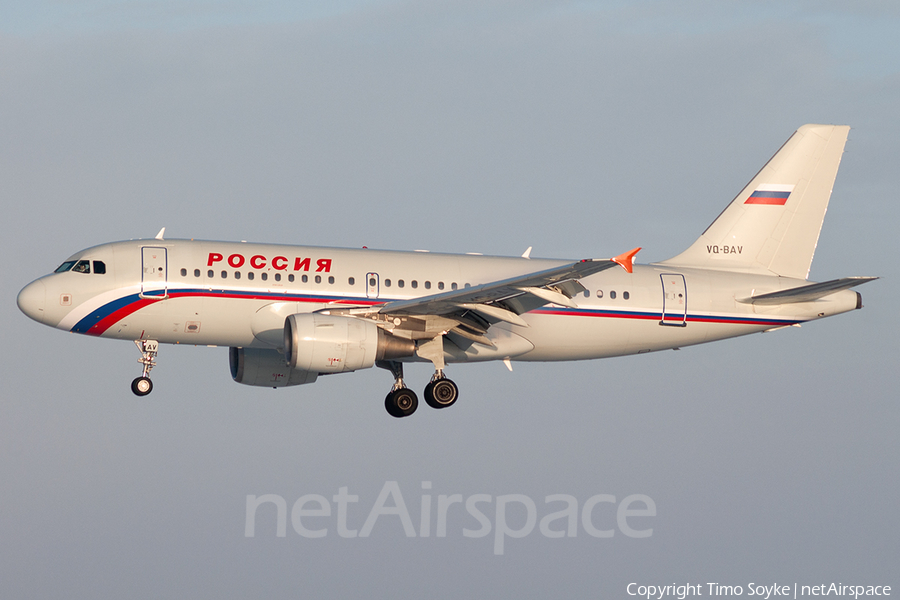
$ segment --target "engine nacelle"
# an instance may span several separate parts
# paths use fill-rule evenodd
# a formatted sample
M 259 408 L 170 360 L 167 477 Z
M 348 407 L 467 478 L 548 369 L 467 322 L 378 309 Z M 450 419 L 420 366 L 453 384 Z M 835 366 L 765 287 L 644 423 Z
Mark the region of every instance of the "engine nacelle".
M 415 352 L 415 343 L 411 340 L 397 337 L 385 332 L 372 321 L 348 317 L 309 313 L 291 315 L 285 320 L 284 337 L 285 360 L 288 367 L 305 371 L 313 371 L 320 374 L 345 372 L 372 367 L 378 361 L 413 356 Z
M 273 349 L 243 348 L 231 347 L 229 353 L 230 368 L 233 379 L 238 383 L 255 386 L 280 387 L 312 383 L 316 381 L 318 375 L 318 371 L 306 371 L 292 368 L 286 365 L 284 355 Z

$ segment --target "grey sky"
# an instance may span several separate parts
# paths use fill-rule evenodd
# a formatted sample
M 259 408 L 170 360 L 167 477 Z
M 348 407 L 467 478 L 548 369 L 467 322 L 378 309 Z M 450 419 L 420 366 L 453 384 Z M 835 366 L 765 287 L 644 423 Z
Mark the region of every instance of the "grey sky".
M 447 597 L 624 597 L 627 583 L 845 583 L 897 586 L 898 518 L 897 297 L 896 178 L 900 90 L 900 11 L 889 2 L 437 2 L 146 2 L 0 2 L 0 190 L 5 214 L 0 425 L 0 598 Z M 79 249 L 106 241 L 153 236 L 164 225 L 168 236 L 518 255 L 582 258 L 611 256 L 640 244 L 639 262 L 669 258 L 691 243 L 796 128 L 809 121 L 852 125 L 810 278 L 881 275 L 861 289 L 866 309 L 795 329 L 653 355 L 581 363 L 451 366 L 462 399 L 449 411 L 422 410 L 402 422 L 386 416 L 382 401 L 391 377 L 377 368 L 286 390 L 250 389 L 230 381 L 226 349 L 163 347 L 152 396 L 137 401 L 127 387 L 140 370 L 131 344 L 64 334 L 29 321 L 14 305 L 17 291 Z M 361 498 L 349 521 L 360 529 L 384 482 L 397 480 L 417 528 L 423 480 L 433 494 L 526 494 L 546 515 L 545 495 L 649 495 L 657 505 L 651 538 L 548 538 L 535 531 L 493 555 L 493 539 L 462 536 L 478 524 L 462 510 L 450 519 L 447 538 L 406 538 L 397 517 L 382 517 L 369 538 L 342 539 L 330 518 L 324 539 L 275 538 L 273 513 L 259 512 L 256 538 L 243 537 L 246 495 L 279 494 L 290 504 L 306 493 L 332 497 L 344 485 Z M 431 371 L 424 364 L 408 369 L 413 386 L 422 388 Z

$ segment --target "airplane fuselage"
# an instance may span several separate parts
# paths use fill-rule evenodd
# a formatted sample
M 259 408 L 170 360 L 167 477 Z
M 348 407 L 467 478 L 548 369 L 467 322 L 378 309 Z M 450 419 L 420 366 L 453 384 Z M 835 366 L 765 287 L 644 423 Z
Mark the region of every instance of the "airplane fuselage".
M 29 315 L 45 324 L 75 333 L 127 340 L 155 339 L 162 343 L 270 348 L 281 348 L 285 317 L 291 314 L 370 306 L 473 286 L 564 264 L 572 261 L 485 256 L 184 240 L 138 240 L 98 245 L 71 256 L 67 262 L 89 261 L 90 272 L 72 270 L 48 275 L 34 282 L 30 293 L 43 295 L 39 313 Z M 585 291 L 572 298 L 577 308 L 551 304 L 521 315 L 528 327 L 499 322 L 488 333 L 496 348 L 474 345 L 446 355 L 447 362 L 506 359 L 540 361 L 594 359 L 668 349 L 764 331 L 842 313 L 859 307 L 859 295 L 847 289 L 813 301 L 769 306 L 741 303 L 740 299 L 808 284 L 807 280 L 701 269 L 635 264 L 632 274 L 618 268 L 581 279 Z M 400 333 L 406 329 L 407 320 L 390 327 Z M 100 274 L 94 266 L 98 260 L 105 268 Z

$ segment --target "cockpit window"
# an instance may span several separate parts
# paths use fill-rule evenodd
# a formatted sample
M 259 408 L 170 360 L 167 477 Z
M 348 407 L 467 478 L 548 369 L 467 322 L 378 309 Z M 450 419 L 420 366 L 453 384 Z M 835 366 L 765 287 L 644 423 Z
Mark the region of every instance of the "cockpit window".
M 101 261 L 97 260 L 93 261 L 94 273 L 97 274 L 106 274 L 106 268 L 105 263 Z
M 66 261 L 55 270 L 55 273 L 60 273 L 65 272 L 71 270 L 74 265 L 76 261 Z
M 79 260 L 72 269 L 73 272 L 84 273 L 91 273 L 90 265 L 90 261 L 86 260 Z

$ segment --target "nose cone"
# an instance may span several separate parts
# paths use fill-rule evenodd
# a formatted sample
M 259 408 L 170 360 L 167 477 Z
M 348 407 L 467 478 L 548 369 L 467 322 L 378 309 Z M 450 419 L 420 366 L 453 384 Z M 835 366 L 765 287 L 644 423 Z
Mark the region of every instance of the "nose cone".
M 41 280 L 36 280 L 22 289 L 18 295 L 17 300 L 17 304 L 20 310 L 29 317 L 40 323 L 44 323 L 44 312 L 46 301 L 46 288 L 45 283 Z

